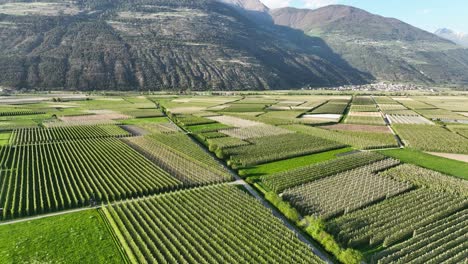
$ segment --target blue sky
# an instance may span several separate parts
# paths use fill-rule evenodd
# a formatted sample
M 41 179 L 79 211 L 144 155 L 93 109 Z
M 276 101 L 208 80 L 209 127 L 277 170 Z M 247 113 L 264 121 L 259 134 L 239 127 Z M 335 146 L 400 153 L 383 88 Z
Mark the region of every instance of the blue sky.
M 342 4 L 349 5 L 364 9 L 369 12 L 388 17 L 393 17 L 413 25 L 432 32 L 440 28 L 448 28 L 457 31 L 468 33 L 468 0 L 260 0 L 268 6 L 272 8 L 287 6 L 292 6 L 302 8 L 315 8 L 331 4 Z

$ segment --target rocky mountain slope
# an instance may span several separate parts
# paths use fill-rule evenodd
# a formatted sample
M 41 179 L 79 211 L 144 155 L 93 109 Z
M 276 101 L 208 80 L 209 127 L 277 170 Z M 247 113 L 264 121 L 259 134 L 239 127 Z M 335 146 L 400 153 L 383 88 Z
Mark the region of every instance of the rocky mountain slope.
M 416 28 L 397 20 L 374 15 L 359 9 L 345 6 L 331 6 L 315 10 L 304 10 L 289 8 L 270 10 L 258 0 L 75 0 L 0 0 L 0 86 L 42 90 L 185 90 L 249 90 L 286 89 L 368 83 L 376 80 L 409 81 L 432 83 L 468 83 L 468 51 L 450 41 Z
M 40 2 L 12 1 L 0 0 L 0 81 L 0 85 L 32 89 L 127 90 L 196 89 L 251 90 L 299 88 L 307 85 L 324 86 L 366 82 L 373 78 L 351 67 L 328 47 L 321 39 L 307 36 L 299 31 L 279 26 L 259 27 L 256 22 L 239 12 L 238 7 L 212 0 L 91 0 Z
M 335 51 L 339 54 L 354 67 L 360 70 L 371 74 L 381 80 L 399 81 L 406 82 L 411 81 L 429 83 L 451 83 L 468 84 L 468 51 L 450 41 L 402 22 L 396 19 L 381 17 L 353 7 L 339 5 L 335 5 L 313 10 L 286 8 L 271 10 L 271 15 L 276 24 L 282 25 L 302 30 L 308 35 L 320 37 Z

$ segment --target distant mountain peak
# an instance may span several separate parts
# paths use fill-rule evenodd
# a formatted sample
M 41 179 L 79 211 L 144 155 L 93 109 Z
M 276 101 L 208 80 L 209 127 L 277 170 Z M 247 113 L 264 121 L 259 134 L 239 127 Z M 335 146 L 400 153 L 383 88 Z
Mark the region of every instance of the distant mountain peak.
M 454 31 L 450 29 L 446 28 L 442 28 L 437 30 L 436 29 L 435 34 L 450 34 L 454 33 Z
M 466 47 L 468 47 L 468 35 L 467 33 L 459 32 L 446 28 L 443 28 L 436 30 L 434 34 L 438 35 L 438 36 L 449 40 L 454 42 L 459 45 Z
M 217 0 L 219 1 L 237 7 L 242 8 L 249 11 L 265 12 L 269 12 L 269 8 L 262 3 L 261 1 L 257 0 Z

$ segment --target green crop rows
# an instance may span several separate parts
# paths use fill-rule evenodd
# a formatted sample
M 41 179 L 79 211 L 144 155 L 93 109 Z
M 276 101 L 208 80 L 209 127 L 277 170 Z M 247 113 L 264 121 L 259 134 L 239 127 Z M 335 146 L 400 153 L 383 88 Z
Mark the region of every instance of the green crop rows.
M 377 133 L 373 132 L 351 131 L 343 131 L 329 130 L 313 127 L 301 125 L 290 125 L 285 127 L 294 131 L 295 131 L 315 136 L 324 138 L 344 144 L 360 148 L 361 149 L 366 149 L 385 148 L 394 147 L 398 146 L 398 145 L 393 135 L 389 133 Z
M 439 126 L 427 125 L 393 125 L 396 131 L 408 146 L 419 150 L 440 152 L 468 154 L 468 139 Z
M 75 126 L 48 128 L 32 128 L 18 129 L 13 132 L 11 142 L 14 144 L 21 144 L 38 143 L 67 140 L 86 139 L 91 139 L 113 137 L 120 137 L 131 136 L 128 132 L 117 126 L 108 125 L 104 126 Z
M 385 123 L 382 117 L 378 116 L 348 116 L 345 121 L 345 123 L 350 124 L 356 124 L 375 125 L 385 125 Z
M 149 136 L 151 138 L 163 144 L 167 147 L 172 149 L 177 152 L 182 153 L 195 159 L 211 167 L 215 168 L 219 167 L 219 163 L 199 146 L 186 135 L 182 133 L 172 133 L 170 134 L 153 134 Z
M 379 264 L 396 263 L 425 263 L 429 264 L 448 263 L 454 264 L 466 262 L 468 242 L 466 235 L 468 232 L 468 208 L 446 218 L 434 222 L 424 227 L 416 229 L 412 238 L 402 243 L 390 247 L 377 254 L 373 257 L 373 261 Z
M 332 220 L 330 226 L 330 231 L 344 244 L 354 247 L 359 247 L 368 245 L 375 246 L 382 244 L 385 246 L 390 246 L 413 234 L 415 230 L 455 213 L 468 206 L 468 199 L 443 192 L 440 192 L 422 188 L 396 197 L 367 208 Z
M 331 100 L 325 104 L 320 106 L 317 108 L 312 110 L 311 113 L 314 114 L 343 114 L 348 106 L 348 101 L 344 100 Z
M 369 205 L 377 201 L 397 195 L 411 188 L 410 184 L 404 183 L 376 175 L 374 172 L 387 169 L 398 164 L 398 161 L 391 159 L 381 161 L 319 180 L 289 189 L 283 193 L 283 198 L 289 201 L 307 215 L 315 215 L 326 219 L 334 216 L 348 213 Z
M 111 201 L 177 189 L 182 183 L 169 175 L 164 171 L 151 163 L 118 139 L 109 138 L 107 139 L 89 139 L 85 141 L 70 141 L 57 143 L 39 144 L 33 144 L 21 146 L 6 146 L 2 148 L 3 156 L 0 174 L 0 206 L 4 209 L 2 219 L 18 217 L 82 206 L 101 201 Z
M 245 167 L 273 161 L 316 153 L 344 147 L 344 145 L 328 140 L 312 136 L 297 133 L 274 136 L 268 136 L 248 140 L 253 144 L 250 145 L 235 147 L 223 150 L 225 156 L 229 158 L 231 165 L 238 167 Z
M 8 111 L 4 112 L 0 112 L 0 116 L 11 116 L 28 115 L 45 114 L 45 112 L 29 111 Z
M 298 238 L 254 198 L 235 187 L 223 186 L 214 186 L 157 196 L 130 202 L 126 202 L 104 208 L 105 213 L 132 261 L 143 263 L 257 263 L 323 263 Z
M 465 196 L 468 196 L 468 181 L 448 176 L 441 173 L 409 164 L 405 164 L 381 173 L 381 175 L 402 181 L 409 182 L 412 184 L 423 187 L 428 187 L 436 190 L 458 194 Z
M 231 178 L 221 165 L 214 166 L 203 163 L 194 158 L 167 146 L 156 139 L 151 137 L 139 137 L 127 139 L 127 142 L 157 164 L 162 168 L 170 173 L 186 184 L 191 186 L 205 184 L 216 183 L 225 181 Z
M 263 181 L 268 187 L 277 192 L 280 192 L 286 189 L 319 179 L 328 176 L 375 162 L 385 158 L 383 155 L 371 152 L 362 152 L 355 154 L 347 155 L 336 159 L 302 167 L 284 172 L 263 177 Z
M 200 94 L 178 95 L 156 92 L 148 98 L 143 91 L 133 95 L 121 92 L 89 93 L 82 96 L 82 102 L 57 99 L 0 106 L 0 184 L 0 226 L 4 239 L 0 241 L 0 259 L 1 263 L 86 262 L 167 263 L 323 263 L 321 258 L 329 263 L 357 264 L 418 263 L 465 263 L 467 258 L 468 186 L 462 154 L 468 154 L 467 125 L 449 119 L 465 120 L 467 98 L 458 96 L 413 96 L 409 95 L 375 96 L 369 94 L 385 94 L 373 91 L 345 91 L 353 96 L 341 96 L 342 91 L 325 92 L 304 90 L 288 94 L 278 91 L 265 91 L 252 96 L 249 92 L 229 92 L 222 96 Z M 378 111 L 384 112 L 392 123 L 387 129 L 383 117 Z M 410 125 L 427 119 L 433 118 L 429 125 Z M 22 95 L 1 100 L 22 100 Z M 404 141 L 401 148 L 397 141 L 398 137 Z
M 216 123 L 216 121 L 203 117 L 196 116 L 192 115 L 176 115 L 177 120 L 181 125 L 186 126 L 202 125 Z

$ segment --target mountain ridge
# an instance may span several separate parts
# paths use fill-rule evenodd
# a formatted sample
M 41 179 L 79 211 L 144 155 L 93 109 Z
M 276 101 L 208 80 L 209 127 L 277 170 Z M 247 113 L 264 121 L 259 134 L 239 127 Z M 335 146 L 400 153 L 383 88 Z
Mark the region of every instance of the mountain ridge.
M 468 51 L 448 40 L 393 18 L 388 18 L 372 14 L 364 10 L 349 6 L 339 5 L 333 5 L 312 10 L 306 9 L 284 8 L 272 10 L 270 13 L 275 23 L 301 30 L 306 34 L 322 38 L 329 46 L 355 68 L 372 75 L 379 80 L 402 82 L 416 82 L 430 84 L 444 84 L 453 83 L 467 85 L 468 81 Z
M 257 0 L 181 0 L 176 2 L 168 0 L 79 0 L 72 2 L 64 0 L 44 1 L 0 0 L 0 72 L 0 85 L 25 89 L 130 90 L 257 90 L 333 86 L 368 83 L 377 80 L 434 84 L 468 84 L 468 51 L 447 40 L 393 18 L 385 18 L 351 6 L 334 5 L 313 10 L 288 8 L 270 9 Z
M 150 0 L 80 0 L 71 4 L 67 1 L 56 1 L 52 3 L 24 2 L 0 7 L 0 72 L 0 85 L 19 88 L 43 90 L 47 89 L 84 90 L 186 90 L 255 90 L 300 88 L 306 86 L 328 86 L 365 83 L 372 80 L 371 76 L 354 69 L 338 56 L 319 38 L 307 36 L 296 30 L 280 26 L 260 27 L 236 8 L 213 0 L 188 1 Z

